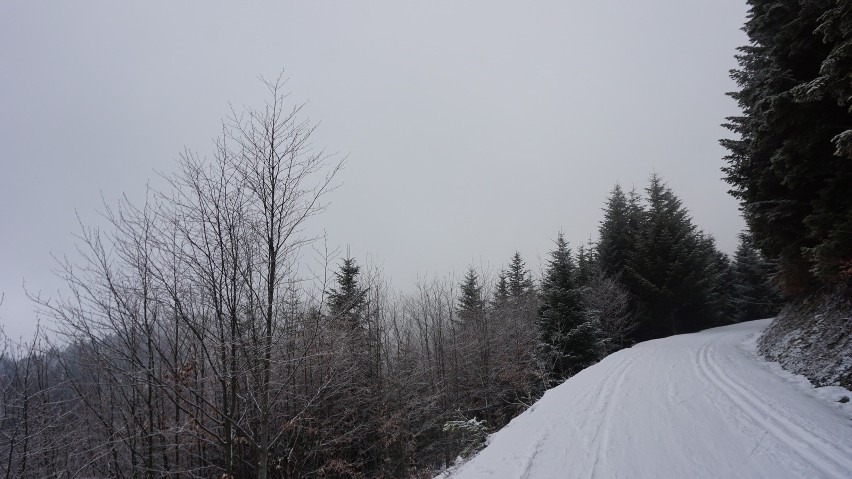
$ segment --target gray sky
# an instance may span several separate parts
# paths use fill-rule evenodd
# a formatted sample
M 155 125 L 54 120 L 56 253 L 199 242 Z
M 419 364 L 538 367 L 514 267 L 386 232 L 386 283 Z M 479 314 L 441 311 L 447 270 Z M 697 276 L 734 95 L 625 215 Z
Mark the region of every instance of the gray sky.
M 0 320 L 11 336 L 30 334 L 35 318 L 21 285 L 50 294 L 62 286 L 52 275 L 52 255 L 74 255 L 75 210 L 87 222 L 96 224 L 102 194 L 110 203 L 123 193 L 139 200 L 153 171 L 173 171 L 173 161 L 185 147 L 207 155 L 231 104 L 259 105 L 266 97 L 257 75 L 275 77 L 283 68 L 295 101 L 309 101 L 306 112 L 319 123 L 315 144 L 350 156 L 329 209 L 312 226 L 327 230 L 331 246 L 349 244 L 355 258 L 373 257 L 400 290 L 409 288 L 418 275 L 460 273 L 471 263 L 499 268 L 519 249 L 533 270 L 546 255 L 559 229 L 574 246 L 596 233 L 604 200 L 615 183 L 643 188 L 652 170 L 662 175 L 684 202 L 701 228 L 715 236 L 722 250 L 732 252 L 743 223 L 719 171 L 724 153 L 717 140 L 729 134 L 719 125 L 738 108 L 724 93 L 735 88 L 727 73 L 735 64 L 735 48 L 747 41 L 740 29 L 747 11 L 743 0 L 548 1 L 544 2 L 447 1 L 319 2 L 51 2 L 2 0 L 0 6 L 0 292 L 6 292 Z

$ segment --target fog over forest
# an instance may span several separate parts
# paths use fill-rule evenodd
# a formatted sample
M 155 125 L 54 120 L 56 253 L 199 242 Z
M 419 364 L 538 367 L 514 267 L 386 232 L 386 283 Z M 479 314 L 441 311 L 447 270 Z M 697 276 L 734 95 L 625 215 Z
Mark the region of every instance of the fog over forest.
M 599 477 L 839 476 L 852 468 L 849 425 L 852 378 L 852 87 L 852 4 L 839 0 L 756 0 L 692 3 L 659 0 L 649 2 L 539 3 L 464 2 L 233 5 L 228 3 L 8 4 L 0 5 L 0 156 L 0 478 L 366 478 Z
M 102 225 L 103 200 L 112 206 L 124 195 L 141 202 L 147 184 L 162 186 L 157 172 L 172 174 L 185 147 L 208 156 L 230 106 L 262 104 L 266 95 L 257 75 L 273 78 L 284 70 L 294 103 L 307 102 L 304 114 L 320 124 L 313 138 L 316 146 L 349 157 L 325 213 L 306 226 L 316 233 L 327 232 L 329 247 L 378 264 L 396 287 L 410 292 L 418 276 L 462 276 L 469 263 L 497 272 L 516 249 L 538 275 L 558 230 L 574 246 L 594 238 L 602 213 L 600 208 L 614 183 L 642 188 L 656 171 L 677 191 L 701 228 L 715 236 L 722 251 L 733 253 L 742 222 L 719 172 L 720 138 L 729 135 L 719 124 L 738 109 L 724 93 L 735 89 L 727 71 L 735 67 L 734 50 L 746 41 L 741 29 L 746 5 L 734 0 L 690 4 L 659 0 L 638 4 L 610 1 L 583 3 L 545 2 L 532 6 L 503 2 L 432 2 L 409 6 L 390 1 L 349 4 L 272 2 L 249 9 L 224 2 L 123 4 L 95 2 L 4 2 L 0 7 L 0 103 L 0 141 L 4 146 L 0 189 L 2 322 L 10 336 L 32 335 L 36 315 L 21 286 L 52 296 L 63 286 L 52 274 L 56 257 L 73 256 L 78 214 L 88 225 Z

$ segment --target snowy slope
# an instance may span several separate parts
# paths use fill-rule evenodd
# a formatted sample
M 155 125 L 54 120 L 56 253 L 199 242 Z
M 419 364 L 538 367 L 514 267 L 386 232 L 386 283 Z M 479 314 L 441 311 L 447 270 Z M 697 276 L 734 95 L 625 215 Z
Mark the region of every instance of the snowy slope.
M 838 394 L 819 394 L 773 365 L 755 358 L 754 339 L 770 322 L 763 320 L 646 342 L 614 354 L 546 393 L 534 406 L 491 437 L 488 447 L 462 466 L 441 476 L 455 479 L 504 478 L 852 478 L 852 406 L 836 402 Z M 836 387 L 829 392 L 847 392 Z

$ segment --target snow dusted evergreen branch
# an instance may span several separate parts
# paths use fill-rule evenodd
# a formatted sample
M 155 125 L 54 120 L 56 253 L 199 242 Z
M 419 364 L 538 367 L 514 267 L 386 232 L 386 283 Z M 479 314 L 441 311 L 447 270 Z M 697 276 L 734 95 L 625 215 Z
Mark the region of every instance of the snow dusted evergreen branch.
M 485 446 L 488 433 L 488 429 L 486 421 L 477 419 L 474 417 L 468 420 L 459 420 L 447 421 L 443 427 L 443 431 L 460 435 L 464 448 L 459 455 L 463 458 L 467 458 L 479 451 Z

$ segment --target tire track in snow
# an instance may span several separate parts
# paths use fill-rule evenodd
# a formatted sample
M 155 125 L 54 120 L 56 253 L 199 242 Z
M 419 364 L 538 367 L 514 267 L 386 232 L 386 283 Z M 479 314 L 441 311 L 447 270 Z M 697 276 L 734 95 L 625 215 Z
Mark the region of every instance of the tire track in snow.
M 544 444 L 549 437 L 553 427 L 549 427 L 538 439 L 531 449 L 527 452 L 523 467 L 522 467 L 520 479 L 530 479 L 530 476 L 534 459 L 541 451 L 542 444 Z
M 610 386 L 603 391 L 604 387 L 601 388 L 605 405 L 601 408 L 602 412 L 592 442 L 595 446 L 595 451 L 593 459 L 591 474 L 592 478 L 598 477 L 601 460 L 605 463 L 609 447 L 609 436 L 611 427 L 610 422 L 611 422 L 612 410 L 616 401 L 613 400 L 614 392 L 618 390 L 624 382 L 631 365 L 635 362 L 637 358 L 643 355 L 645 351 L 637 352 L 628 360 L 624 360 L 616 372 L 612 373 L 605 382 L 605 386 Z
M 591 440 L 586 442 L 585 447 L 588 451 L 595 450 L 595 454 L 587 457 L 588 461 L 593 461 L 592 468 L 596 467 L 603 448 L 599 441 L 608 439 L 608 432 L 603 428 L 603 424 L 613 406 L 612 394 L 623 382 L 630 365 L 635 361 L 636 356 L 622 360 L 610 368 L 605 380 L 596 382 L 592 387 L 588 388 L 578 401 L 573 404 L 577 411 L 589 411 L 583 406 L 587 401 L 597 406 L 591 414 L 587 412 L 582 415 L 582 421 L 576 430 L 581 431 L 591 430 L 593 421 L 598 418 L 598 425 Z M 534 461 L 541 451 L 542 446 L 551 436 L 553 425 L 543 431 L 532 446 L 527 451 L 520 472 L 519 479 L 533 479 Z M 582 465 L 574 464 L 568 464 L 564 466 L 573 468 L 578 471 L 585 469 Z M 604 438 L 600 437 L 603 430 Z M 584 433 L 582 437 L 589 437 Z
M 534 460 L 541 451 L 541 445 L 549 438 L 554 426 L 551 423 L 538 438 L 533 446 L 527 452 L 521 469 L 519 479 L 530 479 Z M 582 395 L 572 406 L 578 411 L 583 410 L 583 404 L 588 400 L 600 396 L 602 390 L 608 381 L 601 381 L 594 383 L 584 391 Z M 583 415 L 583 421 L 577 430 L 584 430 L 589 422 L 589 415 Z M 612 369 L 617 371 L 623 365 L 624 361 L 615 365 Z M 528 412 L 533 413 L 537 407 L 533 405 Z M 614 373 L 608 373 L 608 377 Z
M 721 335 L 702 345 L 697 352 L 696 359 L 699 370 L 708 381 L 713 384 L 738 408 L 745 414 L 746 418 L 769 433 L 791 450 L 814 469 L 830 477 L 848 477 L 852 468 L 852 456 L 835 447 L 832 443 L 814 434 L 809 430 L 782 416 L 766 414 L 767 403 L 736 382 L 719 365 L 717 360 L 713 358 L 713 345 L 724 337 Z
M 600 404 L 600 401 L 594 401 L 604 395 L 609 396 L 610 392 L 604 393 L 604 391 L 611 382 L 613 377 L 620 376 L 622 370 L 632 363 L 633 359 L 625 359 L 615 365 L 611 368 L 604 381 L 598 381 L 588 388 L 585 392 L 573 405 L 578 412 L 586 409 L 582 406 L 586 401 L 590 401 L 594 404 Z M 541 446 L 550 436 L 553 426 L 550 426 L 539 436 L 535 443 L 527 452 L 521 469 L 519 479 L 532 479 L 533 465 L 535 459 L 541 451 Z M 604 407 L 602 405 L 600 409 L 596 409 L 596 414 L 584 414 L 582 422 L 577 429 L 581 431 L 587 430 L 591 421 Z M 590 448 L 594 444 L 594 440 L 586 444 L 586 448 Z

